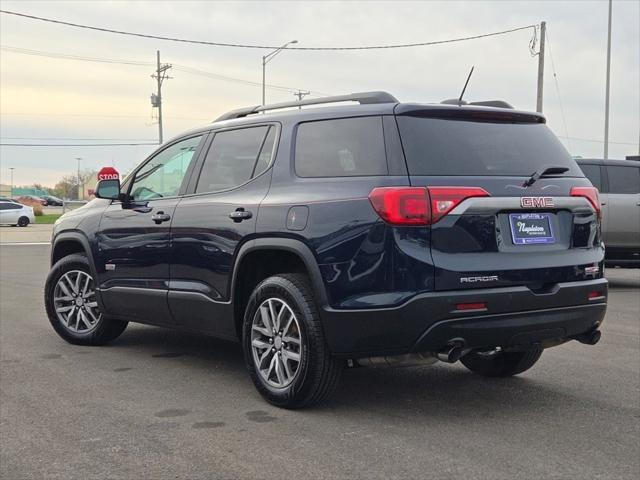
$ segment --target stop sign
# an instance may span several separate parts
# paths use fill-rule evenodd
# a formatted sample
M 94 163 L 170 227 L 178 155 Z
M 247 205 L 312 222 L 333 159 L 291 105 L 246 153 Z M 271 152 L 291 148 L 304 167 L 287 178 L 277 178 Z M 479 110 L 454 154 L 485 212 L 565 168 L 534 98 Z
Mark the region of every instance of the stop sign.
M 112 180 L 119 179 L 119 174 L 117 170 L 113 167 L 112 167 L 106 166 L 108 167 L 104 167 L 99 171 L 97 176 L 99 181 L 102 180 Z

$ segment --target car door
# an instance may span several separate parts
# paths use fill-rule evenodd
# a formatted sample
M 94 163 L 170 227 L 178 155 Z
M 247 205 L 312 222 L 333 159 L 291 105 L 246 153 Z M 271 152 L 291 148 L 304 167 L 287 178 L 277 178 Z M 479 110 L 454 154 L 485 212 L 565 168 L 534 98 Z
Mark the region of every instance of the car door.
M 606 246 L 621 248 L 638 247 L 640 235 L 640 166 L 606 165 L 608 184 L 608 217 L 606 227 L 607 233 L 604 240 Z
M 0 202 L 0 224 L 6 224 L 10 223 L 9 218 L 10 213 L 8 209 L 7 210 L 7 206 L 9 202 Z
M 204 136 L 200 133 L 174 142 L 165 146 L 140 166 L 122 188 L 126 193 L 125 201 L 113 201 L 103 213 L 96 236 L 98 281 L 102 300 L 106 310 L 109 314 L 147 323 L 163 325 L 173 324 L 166 300 L 169 279 L 170 227 L 174 211 L 193 168 Z
M 10 202 L 0 202 L 0 224 L 16 224 L 19 216 L 18 212 L 22 209 L 22 205 L 17 204 Z
M 177 323 L 185 328 L 207 332 L 223 337 L 235 338 L 235 330 L 230 299 L 230 283 L 234 258 L 241 245 L 255 230 L 259 204 L 267 193 L 270 182 L 270 166 L 274 157 L 278 134 L 278 126 L 270 124 L 263 124 L 214 132 L 202 156 L 202 165 L 192 177 L 189 188 L 190 193 L 182 199 L 176 209 L 171 231 L 172 247 L 172 257 L 170 277 L 169 306 Z

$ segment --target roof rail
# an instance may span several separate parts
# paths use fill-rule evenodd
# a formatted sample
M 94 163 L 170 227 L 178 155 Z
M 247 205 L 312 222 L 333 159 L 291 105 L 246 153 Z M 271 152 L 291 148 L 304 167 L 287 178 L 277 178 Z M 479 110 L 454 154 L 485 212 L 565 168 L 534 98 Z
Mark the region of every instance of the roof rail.
M 243 117 L 253 114 L 273 110 L 295 107 L 352 101 L 362 104 L 398 103 L 398 101 L 394 96 L 386 92 L 380 91 L 374 91 L 372 92 L 362 92 L 336 96 L 331 96 L 305 100 L 279 103 L 268 105 L 261 105 L 246 107 L 230 111 L 217 118 L 215 122 Z
M 500 100 L 479 101 L 475 102 L 467 102 L 463 100 L 455 99 L 448 99 L 441 102 L 442 104 L 446 104 L 462 106 L 465 105 L 484 106 L 509 109 L 514 109 L 514 107 L 506 101 Z

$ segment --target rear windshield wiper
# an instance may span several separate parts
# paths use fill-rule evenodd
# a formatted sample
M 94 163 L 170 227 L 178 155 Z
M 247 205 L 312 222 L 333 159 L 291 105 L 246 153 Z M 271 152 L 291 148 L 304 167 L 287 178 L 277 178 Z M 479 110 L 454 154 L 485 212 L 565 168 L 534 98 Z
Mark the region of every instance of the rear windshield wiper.
M 555 175 L 565 173 L 570 169 L 568 167 L 564 167 L 551 165 L 545 165 L 538 170 L 533 173 L 523 184 L 524 188 L 530 186 L 534 183 L 540 178 L 549 175 Z

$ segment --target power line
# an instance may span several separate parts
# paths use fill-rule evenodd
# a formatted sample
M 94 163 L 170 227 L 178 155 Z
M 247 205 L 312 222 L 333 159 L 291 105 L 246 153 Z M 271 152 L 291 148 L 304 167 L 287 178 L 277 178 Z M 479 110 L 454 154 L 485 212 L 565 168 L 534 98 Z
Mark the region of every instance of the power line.
M 48 137 L 0 137 L 0 140 L 38 140 L 61 141 L 119 141 L 142 142 L 155 141 L 155 139 L 141 139 L 119 138 L 70 138 Z
M 20 54 L 43 57 L 66 60 L 92 62 L 100 63 L 147 67 L 155 65 L 153 62 L 149 62 L 121 59 L 116 59 L 84 56 L 44 51 L 1 45 L 0 50 Z M 262 86 L 261 83 L 239 78 L 231 77 L 191 67 L 185 65 L 173 64 L 174 70 L 178 70 L 185 73 L 219 80 L 232 82 L 252 86 Z M 291 93 L 296 93 L 299 89 L 280 85 L 268 84 L 265 87 L 275 90 Z M 316 91 L 310 91 L 319 96 L 331 96 L 328 94 Z
M 25 147 L 95 147 L 118 146 L 130 146 L 151 145 L 156 146 L 158 145 L 157 141 L 152 143 L 96 143 L 90 144 L 86 143 L 76 144 L 61 144 L 55 143 L 51 144 L 39 143 L 0 143 L 0 146 Z
M 148 62 L 128 60 L 92 57 L 68 54 L 53 52 L 48 52 L 30 49 L 9 46 L 7 45 L 1 45 L 0 50 L 27 55 L 46 57 L 61 59 L 84 61 L 102 63 L 129 65 L 138 66 L 151 66 L 155 64 L 152 62 Z
M 95 114 L 73 113 L 46 113 L 14 112 L 4 112 L 0 111 L 0 116 L 29 116 L 33 117 L 46 116 L 60 116 L 105 118 L 148 118 L 148 115 L 128 114 L 115 114 L 111 115 L 107 114 Z M 168 118 L 182 120 L 207 121 L 212 120 L 209 118 L 173 116 L 167 116 L 164 118 Z
M 204 41 L 138 33 L 93 26 L 69 22 L 31 15 L 12 11 L 0 10 L 0 13 L 46 22 L 78 28 L 130 36 L 167 41 L 225 47 L 256 49 L 276 49 L 280 46 L 274 46 Z M 437 41 L 421 42 L 398 44 L 363 46 L 325 47 L 287 47 L 288 50 L 317 51 L 344 51 L 389 49 L 414 47 L 435 45 L 465 41 L 512 33 L 517 31 L 535 28 L 535 25 L 524 26 L 500 31 L 477 35 Z

